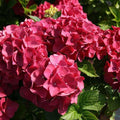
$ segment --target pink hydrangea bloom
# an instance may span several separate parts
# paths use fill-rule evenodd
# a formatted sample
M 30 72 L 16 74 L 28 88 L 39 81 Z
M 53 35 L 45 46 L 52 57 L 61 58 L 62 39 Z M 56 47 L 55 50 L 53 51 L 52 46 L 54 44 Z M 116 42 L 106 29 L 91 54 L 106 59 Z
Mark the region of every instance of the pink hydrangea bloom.
M 120 49 L 120 39 L 119 41 L 120 33 L 120 28 L 118 27 L 113 27 L 113 30 L 106 30 L 104 33 L 104 42 L 107 49 L 107 52 L 109 56 L 113 59 L 120 59 L 120 53 L 119 55 Z
M 0 36 L 0 87 L 2 87 L 2 88 L 7 95 L 11 94 L 13 90 L 18 88 L 19 81 L 23 79 L 23 76 L 21 68 L 22 64 L 21 62 L 22 58 L 20 58 L 21 53 L 22 54 L 20 50 L 21 49 L 21 45 L 22 41 L 21 42 L 22 34 L 21 36 L 20 32 L 24 32 L 16 25 L 10 25 L 6 27 L 2 32 L 2 36 Z M 13 59 L 17 60 L 18 63 L 16 64 L 14 64 Z M 18 35 L 19 33 L 19 37 Z
M 77 97 L 84 87 L 84 82 L 83 84 L 84 77 L 80 76 L 80 72 L 77 67 L 73 60 L 67 59 L 66 56 L 65 56 L 61 54 L 54 54 L 49 57 L 49 63 L 47 60 L 47 64 L 42 65 L 44 64 L 39 65 L 39 68 L 33 68 L 32 66 L 28 68 L 32 70 L 31 73 L 27 74 L 26 73 L 26 77 L 24 80 L 24 87 L 21 88 L 20 94 L 25 98 L 31 101 L 38 106 L 43 108 L 48 111 L 52 111 L 57 108 L 59 113 L 62 114 L 64 114 L 67 110 L 68 107 L 70 103 L 77 103 Z M 34 97 L 31 99 L 30 95 Z
M 44 4 L 40 4 L 37 8 L 32 14 L 33 15 L 38 17 L 42 19 L 45 18 L 45 10 L 49 9 L 51 4 L 49 2 L 45 1 Z
M 112 86 L 113 89 L 119 89 L 120 91 L 120 71 L 118 70 L 119 66 L 120 60 L 113 60 L 111 59 L 110 63 L 107 61 L 104 68 L 104 73 L 105 71 L 104 75 L 104 79 L 108 84 Z

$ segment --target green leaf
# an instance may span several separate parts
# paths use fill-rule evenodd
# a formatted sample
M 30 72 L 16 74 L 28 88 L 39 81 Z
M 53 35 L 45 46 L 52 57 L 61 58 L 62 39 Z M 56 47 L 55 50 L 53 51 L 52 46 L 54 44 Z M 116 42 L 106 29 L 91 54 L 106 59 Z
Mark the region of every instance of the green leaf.
M 119 9 L 119 2 L 117 1 L 115 5 L 116 8 Z
M 64 116 L 61 117 L 62 119 L 67 120 L 82 120 L 81 115 L 76 112 L 78 111 L 73 111 L 69 113 L 64 115 Z
M 56 19 L 61 16 L 61 11 L 57 11 L 53 17 L 53 19 Z
M 90 77 L 99 77 L 96 73 L 96 72 L 93 66 L 88 60 L 84 60 L 84 61 L 80 63 L 79 61 L 78 65 L 78 69 L 85 74 Z
M 104 30 L 112 28 L 111 27 L 111 26 L 107 24 L 103 23 L 99 23 L 100 28 Z
M 31 5 L 28 9 L 27 6 L 30 0 L 19 0 L 19 1 L 22 6 L 24 10 L 24 14 L 26 15 L 31 14 L 35 9 L 36 11 L 37 5 L 35 4 Z
M 24 14 L 26 15 L 31 14 L 33 10 L 32 10 L 28 8 L 23 7 L 24 9 Z
M 61 117 L 62 119 L 67 120 L 82 120 L 81 116 L 82 115 L 78 113 L 76 109 L 74 104 L 70 106 L 66 114 Z
M 107 104 L 108 102 L 108 107 L 110 111 L 114 111 L 118 109 L 119 107 L 120 109 L 120 98 L 114 97 L 110 99 L 108 99 Z
M 82 115 L 85 120 L 98 120 L 98 118 L 92 113 L 88 111 L 84 111 L 83 110 Z
M 114 7 L 109 7 L 110 11 L 112 14 L 116 19 L 120 19 L 120 10 Z
M 18 0 L 20 4 L 24 7 L 26 7 L 30 0 Z
M 36 11 L 37 5 L 35 3 L 33 6 L 32 4 L 29 8 L 23 7 L 24 9 L 24 14 L 26 15 L 31 14 L 35 9 Z
M 24 10 L 24 14 L 27 15 L 30 13 L 30 15 L 32 11 L 28 8 L 24 7 L 23 6 Z
M 101 93 L 100 95 L 99 91 L 95 90 L 88 90 L 90 91 L 85 91 L 80 94 L 78 98 L 78 105 L 79 105 L 81 109 L 86 110 L 90 110 L 99 111 L 104 107 L 105 103 L 105 98 Z
M 33 11 L 36 10 L 37 6 L 38 5 L 34 4 L 30 6 L 29 9 Z
M 41 19 L 36 16 L 28 15 L 30 18 L 36 22 L 36 21 L 40 21 Z

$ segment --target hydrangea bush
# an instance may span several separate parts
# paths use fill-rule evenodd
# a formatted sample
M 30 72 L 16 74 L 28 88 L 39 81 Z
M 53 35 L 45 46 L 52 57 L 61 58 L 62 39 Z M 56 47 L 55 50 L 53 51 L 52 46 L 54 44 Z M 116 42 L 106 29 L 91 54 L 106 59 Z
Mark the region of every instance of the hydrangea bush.
M 120 31 L 118 18 L 120 19 L 118 14 L 116 16 L 116 10 L 118 13 L 119 4 L 118 2 L 115 3 L 117 7 L 109 7 L 112 18 L 114 15 L 114 26 L 110 27 L 113 21 L 108 26 L 109 29 L 106 30 L 90 21 L 87 15 L 83 10 L 82 4 L 84 3 L 81 1 L 81 5 L 78 0 L 60 0 L 52 1 L 53 3 L 46 1 L 38 5 L 39 1 L 27 0 L 6 0 L 7 1 L 0 1 L 10 6 L 17 19 L 18 15 L 21 20 L 17 20 L 16 24 L 11 24 L 4 26 L 0 33 L 0 120 L 66 120 L 110 120 L 113 115 L 114 111 L 120 107 L 120 46 Z M 100 4 L 106 2 L 101 0 Z

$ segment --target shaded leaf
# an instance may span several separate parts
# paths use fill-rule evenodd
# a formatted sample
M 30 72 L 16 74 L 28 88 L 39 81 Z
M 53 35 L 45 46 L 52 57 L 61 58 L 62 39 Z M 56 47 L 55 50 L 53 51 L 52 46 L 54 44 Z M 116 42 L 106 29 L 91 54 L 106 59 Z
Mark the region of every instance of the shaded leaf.
M 119 107 L 120 109 L 120 98 L 114 97 L 110 99 L 108 99 L 107 104 L 108 102 L 108 107 L 110 111 L 114 111 L 118 109 Z
M 53 17 L 53 19 L 56 19 L 61 16 L 61 11 L 57 11 Z
M 46 120 L 58 120 L 60 117 L 60 113 L 59 115 L 56 109 L 55 111 L 51 112 L 46 112 L 45 110 L 45 116 Z
M 83 110 L 82 115 L 85 120 L 98 120 L 98 118 L 92 113 L 88 111 L 84 111 Z

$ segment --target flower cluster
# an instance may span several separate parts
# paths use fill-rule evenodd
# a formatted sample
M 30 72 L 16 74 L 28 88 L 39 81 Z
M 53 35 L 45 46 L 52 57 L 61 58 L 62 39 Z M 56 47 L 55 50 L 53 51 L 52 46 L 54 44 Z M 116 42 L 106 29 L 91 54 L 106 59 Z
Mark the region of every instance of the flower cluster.
M 20 95 L 24 98 L 32 102 L 37 106 L 43 108 L 48 111 L 52 111 L 57 108 L 60 114 L 64 114 L 67 110 L 68 106 L 73 103 L 77 103 L 77 98 L 80 93 L 84 87 L 84 82 L 83 84 L 84 77 L 81 76 L 75 61 L 78 60 L 81 62 L 85 57 L 90 58 L 97 57 L 100 61 L 105 55 L 109 55 L 110 61 L 111 62 L 107 61 L 105 67 L 105 81 L 115 88 L 115 89 L 119 89 L 120 83 L 120 72 L 119 68 L 120 64 L 120 53 L 119 43 L 120 29 L 115 27 L 111 30 L 104 31 L 87 19 L 87 15 L 83 11 L 82 7 L 77 0 L 59 0 L 53 5 L 49 4 L 51 3 L 45 2 L 36 8 L 38 9 L 31 14 L 35 15 L 43 20 L 36 22 L 30 19 L 26 19 L 23 23 L 22 21 L 19 26 L 15 25 L 9 25 L 4 28 L 4 30 L 0 31 L 0 101 L 1 105 L 0 114 L 3 118 L 2 120 L 7 120 L 12 117 L 14 113 L 18 107 L 17 103 L 13 103 L 12 101 L 8 99 L 6 101 L 5 97 L 11 94 L 15 90 L 20 90 Z M 50 16 L 57 11 L 61 11 L 61 15 L 59 18 L 55 19 L 45 16 L 46 12 Z M 13 110 L 10 117 L 9 113 L 11 109 Z M 22 82 L 23 84 L 21 87 L 18 82 Z M 9 107 L 10 104 L 13 105 L 13 108 Z M 5 106 L 2 106 L 4 102 Z M 52 10 L 52 13 L 49 11 Z
M 33 102 L 37 106 L 43 108 L 48 111 L 52 111 L 57 108 L 60 114 L 64 114 L 67 110 L 68 106 L 72 103 L 77 103 L 77 98 L 80 93 L 84 87 L 84 82 L 83 84 L 84 77 L 81 76 L 76 64 L 74 60 L 76 60 L 78 52 L 77 53 L 77 48 L 74 42 L 77 36 L 79 35 L 78 30 L 76 30 L 75 22 L 77 22 L 73 16 L 62 16 L 56 20 L 51 18 L 46 18 L 38 22 L 34 22 L 33 20 L 27 19 L 18 26 L 16 25 L 10 25 L 4 28 L 4 30 L 0 31 L 0 65 L 1 63 L 0 70 L 0 81 L 1 95 L 4 96 L 11 95 L 14 90 L 20 90 L 20 95 L 25 98 Z M 72 33 L 74 38 L 73 43 L 68 44 L 72 38 Z M 68 50 L 75 50 L 75 55 L 74 51 L 70 56 Z M 19 84 L 21 80 L 23 84 L 21 87 Z M 78 27 L 82 27 L 78 22 Z M 70 34 L 71 38 L 68 35 L 70 30 Z M 81 19 L 80 24 L 82 24 L 82 18 Z M 73 29 L 71 24 L 74 24 Z M 72 47 L 70 44 L 73 44 Z M 68 24 L 68 29 L 67 27 Z
M 113 30 L 106 30 L 104 34 L 104 42 L 106 46 L 106 48 L 110 61 L 107 61 L 104 70 L 105 68 L 105 77 L 104 77 L 106 82 L 110 84 L 114 89 L 119 89 L 120 91 L 120 39 L 119 41 L 120 35 L 120 28 L 114 27 L 113 26 Z
M 51 47 L 53 47 L 49 40 L 45 40 L 50 37 L 49 34 L 50 31 L 47 29 L 52 26 L 50 22 L 55 24 L 55 21 L 50 19 L 39 21 L 41 22 L 36 22 L 36 23 L 31 20 L 28 19 L 21 23 L 20 26 L 14 25 L 10 25 L 5 28 L 4 29 L 1 33 L 0 41 L 1 53 L 1 57 L 0 61 L 1 65 L 0 73 L 1 75 L 0 84 L 2 95 L 7 94 L 7 95 L 11 94 L 13 90 L 20 89 L 20 93 L 23 97 L 31 101 L 36 105 L 45 109 L 46 110 L 51 111 L 57 108 L 58 108 L 59 113 L 63 114 L 67 111 L 68 105 L 71 103 L 77 103 L 77 97 L 84 87 L 83 81 L 85 77 L 81 77 L 78 69 L 76 63 L 73 62 L 75 61 L 70 59 L 65 56 L 65 55 L 58 53 L 48 56 L 49 49 L 48 51 L 47 46 L 48 45 L 49 47 L 49 42 Z M 23 86 L 19 89 L 19 81 L 23 81 Z M 58 100 L 61 99 L 60 101 Z
M 84 77 L 80 76 L 80 72 L 78 71 L 77 66 L 74 62 L 75 61 L 65 58 L 67 57 L 61 54 L 54 54 L 49 57 L 49 61 L 47 58 L 43 59 L 38 68 L 38 65 L 40 61 L 37 62 L 37 66 L 33 66 L 33 65 L 28 68 L 28 73 L 26 73 L 25 78 L 23 81 L 24 82 L 24 86 L 21 89 L 20 94 L 25 98 L 31 101 L 36 105 L 43 108 L 48 111 L 52 111 L 57 108 L 59 113 L 64 114 L 67 110 L 69 104 L 72 103 L 77 103 L 77 97 L 84 87 L 83 81 L 84 79 Z M 47 65 L 46 63 L 47 61 Z
M 66 55 L 68 57 L 75 60 L 78 59 L 81 61 L 86 57 L 92 58 L 96 55 L 99 60 L 103 58 L 104 55 L 106 55 L 106 49 L 102 37 L 104 32 L 97 26 L 92 23 L 92 22 L 88 20 L 86 15 L 83 11 L 82 6 L 80 6 L 79 2 L 75 0 L 76 1 L 61 1 L 63 0 L 59 1 L 59 5 L 58 3 L 55 4 L 57 9 L 61 11 L 61 17 L 55 20 L 49 18 L 45 18 L 45 13 L 42 11 L 45 11 L 50 8 L 50 3 L 45 2 L 44 4 L 41 4 L 33 14 L 34 15 L 38 16 L 40 18 L 44 18 L 43 22 L 47 22 L 46 24 L 47 28 L 47 34 L 49 34 L 49 37 L 47 37 L 47 44 L 49 45 L 48 48 L 50 48 L 52 52 L 59 52 Z M 49 24 L 48 25 L 48 20 L 49 20 Z

